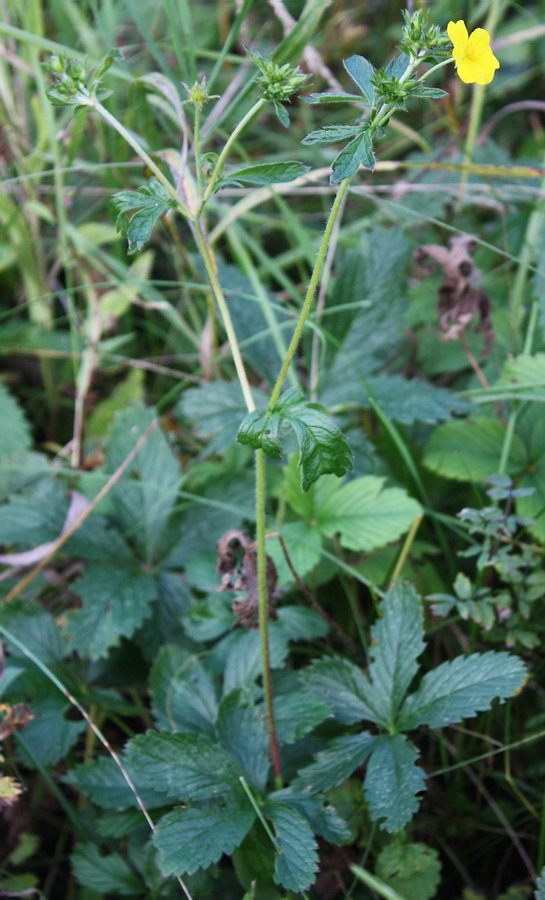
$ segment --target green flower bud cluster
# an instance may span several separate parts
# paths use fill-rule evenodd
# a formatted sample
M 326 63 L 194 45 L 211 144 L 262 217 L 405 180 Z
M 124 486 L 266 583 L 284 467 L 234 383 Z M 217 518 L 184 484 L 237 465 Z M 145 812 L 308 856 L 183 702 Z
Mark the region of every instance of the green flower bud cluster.
M 436 25 L 430 23 L 428 11 L 421 9 L 411 14 L 404 9 L 403 14 L 405 22 L 402 39 L 399 45 L 400 49 L 412 58 L 419 58 L 430 61 L 437 61 L 450 56 L 451 49 L 448 35 Z
M 67 57 L 56 55 L 51 55 L 49 63 L 44 66 L 51 76 L 51 84 L 47 92 L 47 96 L 52 104 L 58 106 L 89 106 L 95 97 L 102 77 L 115 62 L 123 58 L 122 53 L 114 49 L 108 55 L 96 71 L 90 73 L 82 62 Z
M 288 64 L 280 65 L 271 58 L 264 58 L 259 51 L 246 51 L 262 74 L 256 79 L 262 90 L 263 97 L 268 100 L 280 102 L 288 100 L 290 96 L 305 84 L 310 76 L 302 72 L 299 67 L 294 67 Z

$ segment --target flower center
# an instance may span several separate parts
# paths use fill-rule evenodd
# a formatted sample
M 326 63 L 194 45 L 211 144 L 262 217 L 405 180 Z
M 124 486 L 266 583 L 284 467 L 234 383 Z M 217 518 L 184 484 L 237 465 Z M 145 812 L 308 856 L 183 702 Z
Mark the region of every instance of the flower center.
M 470 60 L 474 62 L 478 61 L 480 55 L 480 51 L 478 47 L 472 46 L 471 42 L 468 42 L 464 52 L 465 57 Z

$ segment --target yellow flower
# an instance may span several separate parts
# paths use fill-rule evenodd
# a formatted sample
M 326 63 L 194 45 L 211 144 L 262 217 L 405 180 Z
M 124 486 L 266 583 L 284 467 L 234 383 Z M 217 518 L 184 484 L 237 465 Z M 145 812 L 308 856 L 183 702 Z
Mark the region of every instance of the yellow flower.
M 477 28 L 469 35 L 463 19 L 456 22 L 449 22 L 447 31 L 450 39 L 454 45 L 453 54 L 459 76 L 464 83 L 475 83 L 483 85 L 491 82 L 495 72 L 500 66 L 490 47 L 490 35 L 485 29 Z

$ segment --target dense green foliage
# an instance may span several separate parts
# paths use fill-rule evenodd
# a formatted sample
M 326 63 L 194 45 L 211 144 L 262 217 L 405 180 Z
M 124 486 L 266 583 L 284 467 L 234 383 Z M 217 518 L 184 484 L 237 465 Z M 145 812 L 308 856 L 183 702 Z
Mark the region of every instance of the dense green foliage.
M 0 112 L 2 128 L 0 404 L 0 895 L 89 900 L 122 896 L 203 900 L 519 900 L 545 897 L 543 658 L 545 578 L 545 256 L 543 91 L 543 3 L 436 1 L 425 18 L 419 4 L 333 2 L 90 0 L 6 0 L 0 25 Z M 460 18 L 491 30 L 501 67 L 487 89 L 462 85 L 451 62 L 446 23 Z

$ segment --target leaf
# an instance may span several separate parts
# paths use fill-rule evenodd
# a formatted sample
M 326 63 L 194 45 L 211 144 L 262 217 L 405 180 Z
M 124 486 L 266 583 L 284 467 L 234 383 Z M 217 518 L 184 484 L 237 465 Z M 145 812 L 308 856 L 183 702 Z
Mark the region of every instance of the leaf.
M 421 84 L 417 84 L 411 87 L 409 96 L 413 98 L 436 99 L 440 99 L 448 95 L 446 91 Z
M 148 561 L 159 551 L 161 538 L 171 511 L 175 503 L 181 477 L 180 467 L 161 428 L 156 428 L 152 433 L 112 491 L 116 517 L 131 540 L 145 555 Z M 112 473 L 119 467 L 156 417 L 156 410 L 133 405 L 115 417 L 108 439 L 106 454 L 107 470 Z
M 362 129 L 362 125 L 327 125 L 322 128 L 312 132 L 305 136 L 301 143 L 305 145 L 312 145 L 320 143 L 332 143 L 349 139 L 360 133 Z
M 323 657 L 304 669 L 300 677 L 302 682 L 308 686 L 311 691 L 329 706 L 339 721 L 345 724 L 350 724 L 363 719 L 371 721 L 378 724 L 380 720 L 368 700 L 371 693 L 371 686 L 369 681 L 358 666 L 341 657 Z
M 280 446 L 281 431 L 282 425 L 288 425 L 294 431 L 299 447 L 299 465 L 301 469 L 301 482 L 304 491 L 323 474 L 333 473 L 340 477 L 352 468 L 350 447 L 344 436 L 329 418 L 320 404 L 306 403 L 298 390 L 290 389 L 283 394 L 278 404 L 269 412 L 265 407 L 247 415 L 241 424 L 237 438 L 240 443 L 249 445 L 256 449 L 262 449 L 268 456 L 279 459 L 282 454 Z
M 32 444 L 29 424 L 18 402 L 0 381 L 0 421 L 2 425 L 0 432 L 0 458 L 15 455 L 21 456 L 31 449 Z
M 309 97 L 305 97 L 306 102 L 313 104 L 342 103 L 343 102 L 357 102 L 361 103 L 362 99 L 360 95 L 356 94 L 328 92 L 322 92 L 318 93 L 312 93 Z
M 77 846 L 71 857 L 72 870 L 78 882 L 83 886 L 99 893 L 113 893 L 121 895 L 128 895 L 141 894 L 145 887 L 118 853 L 113 853 L 102 856 L 96 844 L 88 843 Z
M 297 810 L 285 803 L 270 799 L 264 810 L 264 815 L 272 820 L 279 851 L 276 858 L 274 881 L 289 891 L 300 892 L 305 890 L 314 882 L 318 867 L 318 857 L 315 839 L 311 828 L 305 816 Z
M 498 697 L 501 702 L 519 692 L 527 678 L 525 666 L 519 658 L 504 652 L 489 651 L 482 654 L 476 653 L 466 657 L 460 656 L 439 666 L 424 676 L 417 691 L 408 697 L 401 711 L 399 727 L 408 731 L 422 724 L 436 728 L 461 721 L 465 718 L 474 716 L 477 712 L 489 709 L 493 699 Z
M 92 564 L 86 568 L 83 577 L 73 588 L 82 600 L 82 608 L 69 612 L 66 617 L 71 649 L 75 649 L 93 659 L 105 656 L 109 648 L 119 643 L 122 637 L 130 638 L 151 613 L 151 604 L 158 594 L 154 578 L 140 572 L 136 573 L 108 564 Z
M 217 723 L 217 731 L 220 742 L 234 760 L 241 766 L 251 786 L 260 793 L 265 789 L 270 765 L 268 737 L 264 718 L 257 710 L 250 695 L 240 689 L 236 689 L 223 698 L 219 708 Z
M 157 220 L 170 209 L 175 208 L 175 204 L 161 183 L 155 178 L 151 178 L 148 183 L 142 186 L 136 191 L 124 191 L 114 195 L 109 202 L 109 208 L 114 219 L 117 231 L 127 238 L 129 247 L 128 252 L 131 254 L 141 249 L 149 239 Z
M 117 809 L 138 808 L 137 800 L 126 781 L 121 771 L 113 759 L 105 756 L 91 763 L 76 766 L 69 771 L 64 780 L 75 787 L 87 796 L 95 803 L 106 809 Z M 171 801 L 169 794 L 162 784 L 158 783 L 150 786 L 143 784 L 137 772 L 133 771 L 129 764 L 124 763 L 125 768 L 145 806 L 149 809 L 167 806 Z
M 545 866 L 541 871 L 536 883 L 535 900 L 545 900 Z
M 37 766 L 47 767 L 55 765 L 66 756 L 79 739 L 86 726 L 84 721 L 71 721 L 65 717 L 71 707 L 64 697 L 54 688 L 55 693 L 49 693 L 49 685 L 44 686 L 42 682 L 37 684 L 29 699 L 33 718 L 15 737 L 21 757 L 26 765 L 33 768 Z
M 240 790 L 239 777 L 244 773 L 224 749 L 203 735 L 149 731 L 136 737 L 127 745 L 126 758 L 131 770 L 141 784 L 151 787 L 159 785 L 173 799 L 188 802 L 206 801 L 220 795 L 228 797 Z
M 375 102 L 375 88 L 372 80 L 375 72 L 374 67 L 365 57 L 355 54 L 347 59 L 343 60 L 343 65 L 348 73 L 361 90 L 365 98 L 369 101 L 369 105 L 373 106 Z
M 231 636 L 232 643 L 224 667 L 224 674 L 223 689 L 225 694 L 236 688 L 253 683 L 262 673 L 262 663 L 260 639 L 259 632 L 255 630 L 240 630 Z M 280 668 L 283 664 L 288 652 L 288 635 L 278 622 L 271 622 L 269 626 L 269 641 L 270 665 L 272 669 Z
M 375 156 L 373 150 L 372 136 L 367 128 L 358 136 L 353 139 L 338 155 L 333 162 L 332 166 L 331 183 L 338 183 L 354 175 L 358 170 L 361 165 L 373 171 L 375 167 Z
M 322 541 L 319 532 L 305 521 L 283 523 L 279 530 L 285 542 L 292 564 L 301 579 L 320 562 Z M 269 538 L 267 542 L 267 552 L 274 562 L 278 577 L 278 585 L 283 587 L 294 582 L 294 577 L 287 563 L 280 541 Z
M 391 833 L 401 830 L 411 819 L 419 806 L 419 799 L 416 795 L 424 789 L 426 776 L 423 770 L 414 764 L 419 755 L 417 748 L 405 736 L 398 734 L 380 735 L 374 740 L 364 782 L 364 791 L 373 821 L 385 818 L 385 822 L 378 822 L 381 828 Z
M 281 124 L 286 128 L 288 128 L 290 123 L 289 116 L 288 112 L 284 105 L 279 101 L 275 100 L 273 103 L 276 115 Z
M 463 481 L 480 481 L 498 470 L 505 429 L 503 424 L 496 419 L 478 418 L 466 421 L 446 423 L 435 429 L 427 446 L 424 461 L 425 465 L 433 471 L 450 478 Z M 511 474 L 524 465 L 524 447 L 519 437 L 515 433 L 507 466 L 507 474 Z
M 452 413 L 468 413 L 471 409 L 470 405 L 451 391 L 416 379 L 407 379 L 399 375 L 374 375 L 357 377 L 357 371 L 354 378 L 344 386 L 344 392 L 341 396 L 338 385 L 332 385 L 332 393 L 328 390 L 327 381 L 321 396 L 324 402 L 331 406 L 337 405 L 339 399 L 342 404 L 356 404 L 364 408 L 372 408 L 374 400 L 389 419 L 409 425 L 419 421 L 429 423 L 439 422 L 451 418 Z
M 158 727 L 168 729 L 174 732 L 183 732 L 187 731 L 200 732 L 212 737 L 217 713 L 217 702 L 213 681 L 197 657 L 177 646 L 162 646 L 153 667 L 150 680 L 150 690 L 154 714 Z
M 28 599 L 24 600 L 17 598 L 9 603 L 0 605 L 0 626 L 5 628 L 21 640 L 28 651 L 32 653 L 43 663 L 50 666 L 54 665 L 60 661 L 66 653 L 61 631 L 55 622 L 52 615 L 36 602 Z M 11 657 L 19 664 L 32 665 L 23 651 L 8 642 Z
M 231 854 L 242 842 L 253 823 L 255 817 L 252 809 L 243 807 L 232 802 L 225 804 L 214 802 L 202 808 L 192 806 L 184 809 L 177 809 L 161 818 L 157 826 L 153 841 L 159 853 L 159 868 L 163 876 L 186 874 L 192 874 L 201 868 L 206 868 L 219 860 L 223 854 Z M 241 802 L 246 799 L 242 793 Z
M 384 479 L 374 476 L 364 476 L 346 483 L 327 499 L 317 512 L 317 527 L 324 536 L 331 537 L 338 534 L 343 547 L 353 550 L 371 550 L 395 540 L 409 528 L 416 516 L 422 513 L 420 505 L 403 490 L 399 488 L 383 488 Z
M 239 423 L 247 409 L 240 386 L 238 382 L 214 381 L 184 391 L 177 405 L 177 411 L 181 417 L 194 425 L 194 431 L 197 437 L 207 441 L 201 455 L 206 457 L 225 449 L 235 442 Z M 252 393 L 257 406 L 266 406 L 268 398 L 266 394 L 254 387 Z
M 226 180 L 234 180 L 256 185 L 263 185 L 289 182 L 305 174 L 309 171 L 311 167 L 295 161 L 289 161 L 285 162 L 268 163 L 251 166 L 228 174 Z
M 376 865 L 376 875 L 383 881 L 397 891 L 407 900 L 430 900 L 435 896 L 440 880 L 441 865 L 437 851 L 433 848 L 423 843 L 407 843 L 400 841 L 396 841 L 383 848 L 377 858 Z
M 386 74 L 391 77 L 400 78 L 405 72 L 410 63 L 410 57 L 404 52 L 391 60 L 386 67 Z
M 422 602 L 412 587 L 407 584 L 397 584 L 388 591 L 380 605 L 381 616 L 371 629 L 371 640 L 369 674 L 371 689 L 367 696 L 367 701 L 385 728 L 390 728 L 394 723 L 395 716 L 407 690 L 418 669 L 417 659 L 424 649 L 423 615 Z
M 357 768 L 365 763 L 371 753 L 376 737 L 367 732 L 362 732 L 355 735 L 348 735 L 332 740 L 327 749 L 318 753 L 315 762 L 300 770 L 292 786 L 312 793 L 327 790 L 343 783 Z
M 296 792 L 291 787 L 274 792 L 269 799 L 282 801 L 302 812 L 309 822 L 313 831 L 332 843 L 339 843 L 346 842 L 350 837 L 351 832 L 347 824 L 332 806 L 324 804 L 320 797 L 306 792 Z
M 310 731 L 331 715 L 330 707 L 308 691 L 303 690 L 274 697 L 274 712 L 277 735 L 280 745 L 293 743 L 301 739 Z

